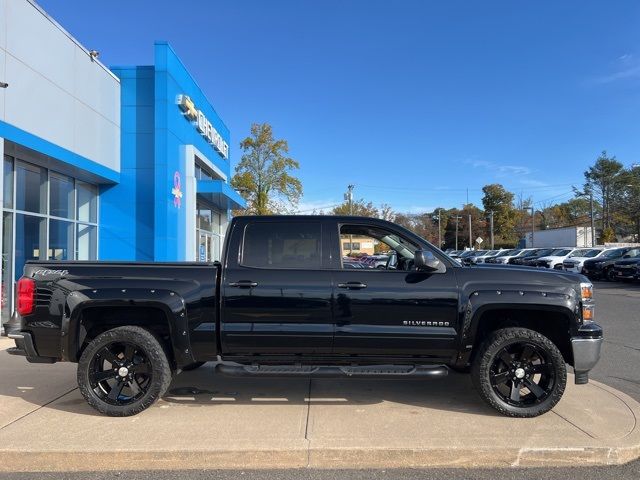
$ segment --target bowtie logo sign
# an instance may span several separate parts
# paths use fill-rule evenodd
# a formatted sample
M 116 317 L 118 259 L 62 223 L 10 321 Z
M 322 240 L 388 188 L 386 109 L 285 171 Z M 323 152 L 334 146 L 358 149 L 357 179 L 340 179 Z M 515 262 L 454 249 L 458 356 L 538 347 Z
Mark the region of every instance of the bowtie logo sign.
M 171 192 L 174 197 L 174 207 L 179 208 L 181 207 L 181 200 L 183 193 L 181 190 L 181 179 L 180 174 L 177 170 L 174 174 L 173 180 L 174 184 L 173 188 Z

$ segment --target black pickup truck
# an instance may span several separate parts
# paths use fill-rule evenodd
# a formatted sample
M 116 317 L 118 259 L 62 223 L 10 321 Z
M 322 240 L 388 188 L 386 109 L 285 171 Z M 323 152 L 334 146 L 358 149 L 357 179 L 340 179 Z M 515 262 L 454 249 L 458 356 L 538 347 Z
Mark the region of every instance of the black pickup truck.
M 567 363 L 573 366 L 576 383 L 583 384 L 599 358 L 603 334 L 594 317 L 592 285 L 581 275 L 556 271 L 538 271 L 528 268 L 492 266 L 463 266 L 415 234 L 392 223 L 372 218 L 325 216 L 234 217 L 226 234 L 222 263 L 28 262 L 16 289 L 16 311 L 4 329 L 17 345 L 8 353 L 26 356 L 29 362 L 77 361 L 77 380 L 83 396 L 97 411 L 118 417 L 141 412 L 166 392 L 173 375 L 213 360 L 220 374 L 254 376 L 442 377 L 451 369 L 469 371 L 480 396 L 500 413 L 516 417 L 533 417 L 548 411 L 560 400 L 567 382 Z M 392 252 L 384 268 L 343 268 L 345 240 L 364 237 Z

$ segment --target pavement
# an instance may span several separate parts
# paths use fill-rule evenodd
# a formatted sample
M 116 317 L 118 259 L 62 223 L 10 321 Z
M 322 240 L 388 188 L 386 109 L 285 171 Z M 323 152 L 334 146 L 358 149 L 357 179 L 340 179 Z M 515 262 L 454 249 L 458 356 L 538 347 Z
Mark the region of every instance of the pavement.
M 595 381 L 585 386 L 574 386 L 571 375 L 565 396 L 552 412 L 534 419 L 512 419 L 501 416 L 484 405 L 473 389 L 468 376 L 452 373 L 445 379 L 253 379 L 216 376 L 211 365 L 177 376 L 164 399 L 136 417 L 110 418 L 98 414 L 86 404 L 75 386 L 75 364 L 28 365 L 24 358 L 11 356 L 3 351 L 13 343 L 2 338 L 0 350 L 0 472 L 162 470 L 288 468 L 337 469 L 341 468 L 504 467 L 614 465 L 628 462 L 640 457 L 640 404 L 626 394 Z

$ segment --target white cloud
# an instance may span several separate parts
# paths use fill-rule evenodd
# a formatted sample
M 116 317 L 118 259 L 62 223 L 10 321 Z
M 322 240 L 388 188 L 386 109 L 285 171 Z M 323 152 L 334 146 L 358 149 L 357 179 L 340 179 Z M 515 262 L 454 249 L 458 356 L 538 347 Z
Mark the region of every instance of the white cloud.
M 501 165 L 493 162 L 482 160 L 468 160 L 464 163 L 469 164 L 475 168 L 481 168 L 494 173 L 499 177 L 528 175 L 534 172 L 528 167 L 520 165 Z
M 307 214 L 322 213 L 328 213 L 333 207 L 342 203 L 342 201 L 335 199 L 330 199 L 308 200 L 309 201 L 303 200 L 298 203 L 298 207 L 295 209 L 297 213 Z
M 598 85 L 602 85 L 628 79 L 640 78 L 640 59 L 629 53 L 625 53 L 617 58 L 614 67 L 614 71 L 609 73 L 603 74 L 591 79 L 588 83 Z

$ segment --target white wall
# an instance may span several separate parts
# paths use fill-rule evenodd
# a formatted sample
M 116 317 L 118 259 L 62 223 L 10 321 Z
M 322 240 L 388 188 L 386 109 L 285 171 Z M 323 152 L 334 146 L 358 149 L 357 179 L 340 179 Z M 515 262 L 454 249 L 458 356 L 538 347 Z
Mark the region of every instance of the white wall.
M 92 60 L 86 49 L 79 44 L 38 6 L 28 0 L 0 0 L 0 81 L 9 83 L 9 87 L 0 91 L 0 120 L 33 134 L 116 171 L 120 172 L 120 85 L 116 77 L 100 63 Z

